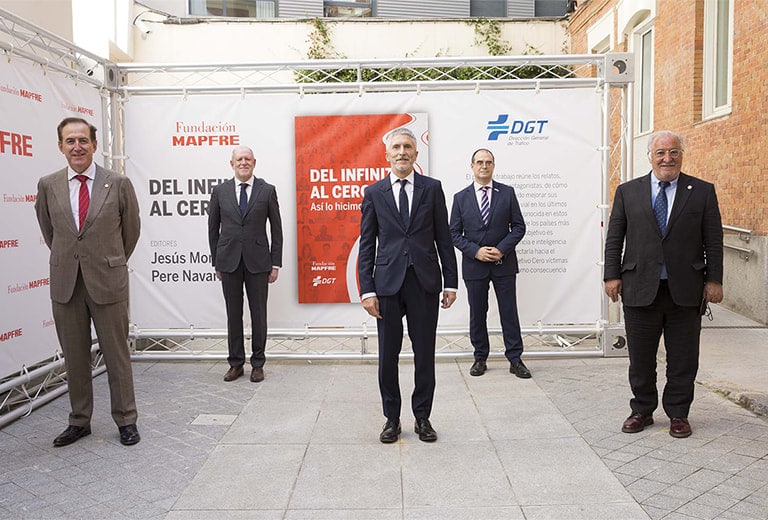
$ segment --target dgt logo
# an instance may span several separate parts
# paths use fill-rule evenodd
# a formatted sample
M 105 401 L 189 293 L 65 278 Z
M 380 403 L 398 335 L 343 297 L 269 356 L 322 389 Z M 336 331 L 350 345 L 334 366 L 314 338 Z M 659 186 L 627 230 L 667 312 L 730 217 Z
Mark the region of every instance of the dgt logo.
M 542 134 L 544 127 L 549 121 L 547 120 L 514 120 L 509 122 L 509 114 L 499 114 L 497 120 L 493 121 L 488 121 L 487 130 L 489 130 L 488 141 L 497 141 L 501 135 L 534 134 Z
M 336 279 L 335 277 L 331 278 L 326 278 L 319 276 L 315 276 L 312 281 L 313 287 L 316 287 L 320 285 L 327 285 L 334 284 Z

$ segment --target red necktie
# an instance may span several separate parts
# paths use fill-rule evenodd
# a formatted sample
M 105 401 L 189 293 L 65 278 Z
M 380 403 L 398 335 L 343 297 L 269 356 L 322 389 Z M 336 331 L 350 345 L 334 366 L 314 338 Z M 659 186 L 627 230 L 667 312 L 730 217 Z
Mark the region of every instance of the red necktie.
M 90 197 L 87 185 L 88 176 L 82 175 L 78 175 L 74 177 L 81 183 L 79 191 L 79 229 L 82 229 L 88 210 L 90 202 Z

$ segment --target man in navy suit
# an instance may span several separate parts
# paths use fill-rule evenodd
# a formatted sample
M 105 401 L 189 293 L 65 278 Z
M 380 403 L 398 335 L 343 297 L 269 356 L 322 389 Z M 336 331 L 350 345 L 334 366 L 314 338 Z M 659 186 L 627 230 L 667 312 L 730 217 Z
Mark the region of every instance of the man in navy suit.
M 429 420 L 435 387 L 434 365 L 436 333 L 442 287 L 442 308 L 449 308 L 455 300 L 458 281 L 456 260 L 450 236 L 445 198 L 439 181 L 415 173 L 413 166 L 418 155 L 416 138 L 410 130 L 398 127 L 386 136 L 386 156 L 391 165 L 391 174 L 367 188 L 363 197 L 358 266 L 358 273 L 363 307 L 377 322 L 379 350 L 379 384 L 386 423 L 380 435 L 380 441 L 384 443 L 396 442 L 401 431 L 400 421 L 401 401 L 398 374 L 398 358 L 402 347 L 403 329 L 402 316 L 406 317 L 414 355 L 415 385 L 411 401 L 415 421 L 415 431 L 423 442 L 433 442 L 438 438 Z
M 660 336 L 664 334 L 667 368 L 662 403 L 665 412 L 670 419 L 670 436 L 681 438 L 692 435 L 688 415 L 694 396 L 694 385 L 698 364 L 702 309 L 708 302 L 719 303 L 723 297 L 723 234 L 716 192 L 712 184 L 681 172 L 684 150 L 683 137 L 669 131 L 658 131 L 648 139 L 648 157 L 652 166 L 651 174 L 621 184 L 616 191 L 605 243 L 604 291 L 613 302 L 622 297 L 629 358 L 629 381 L 634 396 L 630 401 L 631 414 L 623 423 L 622 432 L 635 434 L 654 422 L 652 415 L 658 404 L 656 377 L 656 359 Z
M 280 213 L 275 187 L 252 175 L 256 162 L 251 148 L 241 146 L 234 149 L 230 163 L 235 176 L 213 188 L 210 200 L 208 226 L 210 251 L 217 276 L 221 281 L 225 300 L 228 326 L 228 362 L 230 367 L 224 377 L 224 381 L 232 381 L 242 376 L 245 359 L 243 321 L 243 285 L 248 296 L 252 329 L 251 382 L 261 382 L 264 378 L 265 351 L 267 332 L 267 306 L 268 284 L 276 282 L 282 262 L 282 246 L 283 238 Z M 267 221 L 269 221 L 269 237 L 267 233 Z
M 510 363 L 510 372 L 521 378 L 531 378 L 530 372 L 521 359 L 523 345 L 516 301 L 516 276 L 519 271 L 515 248 L 524 236 L 526 227 L 514 189 L 510 186 L 492 180 L 495 167 L 494 155 L 488 149 L 478 149 L 472 156 L 470 165 L 474 175 L 474 183 L 455 194 L 451 213 L 450 228 L 453 243 L 462 253 L 462 275 L 467 289 L 470 312 L 470 339 L 474 349 L 474 362 L 470 370 L 472 376 L 482 376 L 488 368 L 486 362 L 490 349 L 487 326 L 488 298 L 489 286 L 492 281 L 497 298 L 505 348 L 505 355 Z

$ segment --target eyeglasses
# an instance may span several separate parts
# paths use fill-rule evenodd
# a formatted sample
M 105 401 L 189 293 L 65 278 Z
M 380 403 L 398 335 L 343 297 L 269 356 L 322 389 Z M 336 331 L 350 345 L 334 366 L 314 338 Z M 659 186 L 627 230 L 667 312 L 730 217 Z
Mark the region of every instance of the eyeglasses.
M 659 149 L 652 152 L 654 157 L 659 158 L 663 158 L 668 153 L 672 158 L 678 158 L 683 154 L 683 150 L 679 149 L 670 149 L 666 150 L 662 149 Z
M 493 165 L 495 163 L 492 161 L 484 161 L 478 160 L 473 164 L 480 166 L 484 166 L 488 167 Z

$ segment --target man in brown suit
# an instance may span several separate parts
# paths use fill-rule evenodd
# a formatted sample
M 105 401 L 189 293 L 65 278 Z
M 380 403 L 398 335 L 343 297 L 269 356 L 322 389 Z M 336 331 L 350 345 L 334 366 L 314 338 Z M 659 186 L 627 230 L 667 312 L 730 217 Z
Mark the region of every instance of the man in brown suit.
M 94 325 L 100 350 L 107 368 L 112 416 L 118 427 L 120 443 L 131 446 L 141 441 L 136 425 L 137 415 L 129 350 L 127 345 L 128 329 L 128 276 L 127 261 L 134 249 L 140 234 L 139 208 L 134 189 L 128 178 L 100 167 L 92 161 L 97 147 L 96 128 L 81 118 L 66 118 L 58 126 L 58 148 L 67 159 L 68 167 L 39 179 L 35 209 L 43 237 L 50 250 L 50 285 L 53 313 L 57 334 L 64 356 L 71 407 L 68 428 L 53 441 L 55 447 L 66 446 L 91 433 L 90 423 L 93 407 L 91 356 L 91 320 Z

